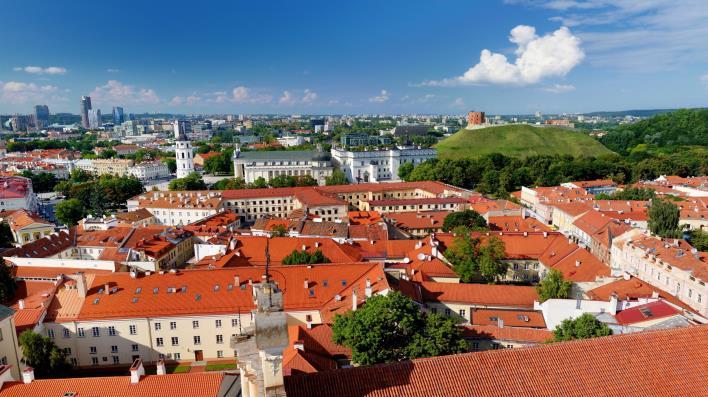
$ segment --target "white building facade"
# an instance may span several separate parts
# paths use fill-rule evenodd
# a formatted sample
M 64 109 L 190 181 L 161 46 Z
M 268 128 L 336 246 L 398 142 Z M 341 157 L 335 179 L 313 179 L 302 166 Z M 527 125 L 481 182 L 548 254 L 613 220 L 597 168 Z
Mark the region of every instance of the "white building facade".
M 406 163 L 410 163 L 415 166 L 429 160 L 436 158 L 437 154 L 436 150 L 431 148 L 419 148 L 399 147 L 388 150 L 358 151 L 353 151 L 332 147 L 331 152 L 333 161 L 345 174 L 350 182 L 392 182 L 401 181 L 398 175 L 398 170 L 400 166 Z
M 164 178 L 168 177 L 170 175 L 168 166 L 164 163 L 160 161 L 154 161 L 150 162 L 144 162 L 128 168 L 128 173 L 131 175 L 141 180 L 150 180 Z
M 330 155 L 320 151 L 258 151 L 242 152 L 237 148 L 233 157 L 235 177 L 244 179 L 246 183 L 251 183 L 261 177 L 268 181 L 276 177 L 283 175 L 296 177 L 308 175 L 317 180 L 318 184 L 323 185 L 326 177 L 331 176 L 333 169 Z
M 175 151 L 176 155 L 177 174 L 177 178 L 183 178 L 185 177 L 194 171 L 193 152 L 191 143 L 185 135 L 180 135 L 176 141 L 176 147 Z

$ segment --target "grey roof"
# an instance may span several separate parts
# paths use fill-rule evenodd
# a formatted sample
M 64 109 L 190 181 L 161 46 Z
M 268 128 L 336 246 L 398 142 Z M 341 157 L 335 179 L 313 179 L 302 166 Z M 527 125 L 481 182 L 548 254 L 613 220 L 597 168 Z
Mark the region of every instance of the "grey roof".
M 3 305 L 0 305 L 0 321 L 5 319 L 13 315 L 14 315 L 15 311 L 12 309 Z
M 248 151 L 246 152 L 240 152 L 239 158 L 249 160 L 273 160 L 278 161 L 282 160 L 289 161 L 310 161 L 319 153 L 316 151 Z

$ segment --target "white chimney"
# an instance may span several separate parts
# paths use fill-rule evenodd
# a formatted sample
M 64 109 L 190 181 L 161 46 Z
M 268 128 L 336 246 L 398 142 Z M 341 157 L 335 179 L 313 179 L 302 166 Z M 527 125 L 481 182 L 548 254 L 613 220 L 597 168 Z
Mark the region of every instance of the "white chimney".
M 20 299 L 18 302 L 18 306 L 20 310 L 26 309 L 25 308 L 25 303 L 24 299 Z
M 304 281 L 304 287 L 305 289 L 309 288 L 309 281 L 310 280 L 306 279 Z
M 137 384 L 140 380 L 141 377 L 145 375 L 144 366 L 143 368 L 142 360 L 138 358 L 133 363 L 130 369 L 131 384 Z
M 104 286 L 104 294 L 109 295 L 110 293 L 110 287 L 108 283 L 107 282 Z
M 372 284 L 371 285 L 371 281 L 368 277 L 365 282 L 367 284 L 365 284 L 367 288 L 370 288 Z
M 315 242 L 315 246 L 316 248 L 320 246 L 320 243 L 319 242 Z
M 504 320 L 502 318 L 498 318 L 497 323 L 498 321 L 498 328 L 504 328 Z
M 305 244 L 303 244 L 302 247 L 302 251 L 306 251 L 306 247 L 307 248 Z
M 546 238 L 548 237 L 548 232 L 544 231 L 543 233 L 543 237 Z
M 230 250 L 234 250 L 236 247 L 237 241 L 234 237 L 230 242 L 229 244 L 229 248 Z
M 28 367 L 24 369 L 22 373 L 22 377 L 23 383 L 27 384 L 32 383 L 35 379 L 34 369 L 32 367 Z
M 160 360 L 157 362 L 156 371 L 157 375 L 165 375 L 166 373 L 166 369 L 165 365 L 164 360 Z
M 612 315 L 616 315 L 617 311 L 618 301 L 617 295 L 614 293 L 610 295 L 609 306 L 609 313 Z
M 81 298 L 86 298 L 87 292 L 87 287 L 85 275 L 83 272 L 79 272 L 77 277 L 76 282 L 78 293 Z
M 304 343 L 302 340 L 298 340 L 293 343 L 293 345 L 294 349 L 302 351 L 306 350 L 304 348 Z
M 355 289 L 352 293 L 352 311 L 357 311 L 358 299 L 356 291 Z
M 580 260 L 576 260 L 575 262 L 575 266 L 578 267 L 580 267 L 581 263 L 581 262 Z

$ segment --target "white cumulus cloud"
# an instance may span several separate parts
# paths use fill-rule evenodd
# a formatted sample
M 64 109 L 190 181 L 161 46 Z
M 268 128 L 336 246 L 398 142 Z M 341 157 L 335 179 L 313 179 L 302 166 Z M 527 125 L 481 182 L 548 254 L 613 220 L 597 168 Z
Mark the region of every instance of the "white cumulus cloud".
M 52 66 L 48 67 L 30 66 L 26 66 L 22 67 L 15 67 L 14 70 L 17 71 L 21 71 L 32 74 L 40 74 L 61 75 L 67 73 L 67 69 L 63 67 Z
M 302 97 L 302 102 L 305 103 L 311 103 L 315 101 L 318 97 L 317 93 L 309 89 L 305 89 L 303 99 Z
M 90 94 L 93 101 L 99 104 L 104 104 L 108 105 L 117 104 L 156 104 L 160 102 L 160 99 L 154 90 L 150 88 L 136 88 L 135 86 L 126 84 L 116 80 L 109 80 L 105 85 L 97 86 Z
M 554 85 L 547 87 L 543 88 L 543 90 L 549 92 L 558 94 L 563 93 L 574 91 L 576 87 L 572 85 L 562 84 L 554 84 Z
M 34 83 L 29 83 L 13 81 L 4 82 L 0 81 L 0 99 L 5 102 L 16 104 L 19 103 L 25 103 L 31 101 L 50 101 L 63 100 L 63 98 L 57 96 L 58 88 L 52 85 L 38 85 Z
M 297 104 L 310 104 L 314 102 L 318 97 L 317 93 L 308 88 L 303 91 L 303 96 L 299 97 L 294 94 L 288 90 L 283 91 L 282 95 L 279 99 L 279 104 L 286 106 L 291 106 Z
M 474 84 L 506 84 L 525 85 L 538 83 L 545 78 L 555 76 L 563 76 L 568 73 L 584 59 L 585 55 L 579 38 L 573 35 L 567 27 L 562 27 L 551 33 L 541 36 L 537 35 L 534 27 L 524 25 L 520 25 L 511 30 L 509 40 L 518 46 L 515 51 L 516 59 L 511 64 L 506 56 L 500 53 L 495 53 L 487 49 L 482 50 L 479 63 L 471 67 L 461 76 L 440 80 L 426 81 L 421 85 L 434 86 L 452 86 Z
M 272 97 L 269 95 L 255 93 L 249 88 L 245 86 L 237 86 L 231 90 L 230 94 L 225 91 L 218 91 L 211 94 L 215 97 L 213 101 L 217 103 L 233 102 L 239 104 L 249 103 L 250 104 L 263 104 L 272 102 Z
M 387 90 L 383 89 L 382 88 L 379 95 L 375 96 L 369 98 L 369 102 L 379 103 L 383 103 L 389 100 L 390 96 L 389 92 Z
M 170 100 L 169 104 L 172 105 L 194 105 L 199 103 L 203 100 L 202 99 L 199 95 L 195 94 L 191 94 L 193 95 L 185 96 L 175 96 Z

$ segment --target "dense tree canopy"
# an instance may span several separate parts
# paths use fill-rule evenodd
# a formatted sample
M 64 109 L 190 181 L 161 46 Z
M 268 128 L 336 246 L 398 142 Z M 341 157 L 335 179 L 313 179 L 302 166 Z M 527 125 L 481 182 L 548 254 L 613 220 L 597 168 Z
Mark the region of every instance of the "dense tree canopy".
M 670 113 L 660 114 L 633 124 L 624 124 L 609 131 L 599 140 L 606 146 L 617 153 L 628 154 L 636 147 L 643 144 L 660 148 L 683 146 L 708 146 L 708 109 L 698 109 L 694 110 L 683 109 Z
M 128 199 L 144 192 L 144 188 L 141 182 L 137 178 L 130 176 L 101 175 L 99 178 L 92 174 L 79 169 L 75 169 L 68 180 L 60 182 L 55 186 L 55 190 L 68 198 L 74 198 L 79 200 L 85 210 L 96 216 L 102 216 L 108 210 L 123 208 Z
M 69 198 L 58 203 L 55 207 L 55 214 L 57 219 L 60 223 L 69 227 L 77 224 L 79 220 L 83 219 L 86 215 L 85 207 L 84 206 L 79 199 L 73 198 Z
M 314 264 L 330 263 L 331 261 L 325 256 L 321 250 L 318 249 L 313 252 L 309 253 L 306 251 L 297 250 L 293 250 L 289 255 L 283 258 L 282 263 L 284 265 Z M 279 234 L 277 229 L 275 231 L 275 237 Z
M 464 226 L 472 230 L 486 230 L 488 227 L 486 220 L 480 214 L 473 210 L 463 210 L 465 211 L 453 212 L 447 215 L 444 219 L 442 229 L 443 231 L 448 232 L 460 226 Z
M 7 266 L 4 259 L 0 257 L 0 302 L 7 303 L 12 301 L 15 296 L 15 293 L 17 289 L 17 285 L 14 277 L 12 274 L 11 268 Z
M 586 313 L 576 318 L 563 320 L 561 324 L 557 326 L 553 332 L 554 334 L 554 341 L 567 341 L 577 339 L 585 339 L 603 336 L 607 336 L 612 334 L 611 329 L 605 324 L 601 322 L 590 313 Z
M 445 252 L 446 259 L 453 265 L 453 269 L 463 283 L 482 282 L 492 283 L 505 275 L 509 265 L 501 260 L 505 257 L 505 246 L 503 241 L 497 237 L 493 236 L 489 237 L 484 244 L 479 238 L 472 237 L 469 229 L 464 226 L 458 226 L 454 231 L 455 236 L 451 245 Z
M 336 185 L 344 185 L 349 184 L 349 181 L 348 181 L 344 172 L 338 169 L 335 169 L 332 174 L 333 175 L 325 177 L 325 183 L 327 186 Z
M 564 299 L 569 298 L 573 282 L 565 281 L 562 273 L 556 269 L 551 269 L 547 275 L 542 279 L 536 288 L 541 302 L 551 299 Z
M 690 241 L 691 245 L 699 251 L 703 252 L 708 251 L 708 232 L 699 229 L 695 229 L 690 232 Z
M 35 332 L 31 330 L 25 330 L 19 337 L 19 344 L 22 348 L 22 353 L 23 357 L 22 362 L 33 368 L 37 377 L 44 377 L 53 372 L 62 370 L 67 367 L 66 358 L 64 352 L 57 347 L 51 339 Z
M 649 230 L 654 234 L 663 237 L 679 237 L 680 233 L 679 227 L 680 213 L 678 206 L 666 200 L 658 199 L 652 199 L 652 204 L 648 211 L 649 218 L 648 223 Z
M 173 191 L 196 190 L 206 190 L 207 187 L 202 178 L 200 174 L 196 172 L 192 172 L 185 177 L 181 178 L 174 179 L 170 181 L 168 186 L 169 190 Z
M 41 172 L 36 174 L 28 170 L 26 170 L 21 173 L 21 176 L 31 179 L 34 192 L 37 193 L 45 193 L 54 191 L 54 189 L 58 181 L 55 175 L 51 173 Z
M 6 222 L 0 222 L 0 248 L 7 248 L 11 247 L 14 242 L 14 238 L 9 224 Z
M 364 306 L 355 311 L 350 311 L 343 315 L 336 315 L 333 326 L 333 339 L 335 343 L 349 347 L 352 351 L 352 358 L 354 363 L 362 365 L 399 361 L 416 358 L 459 353 L 466 351 L 466 345 L 452 319 L 436 314 L 425 314 L 407 297 L 395 291 L 383 296 L 375 296 L 368 298 Z

